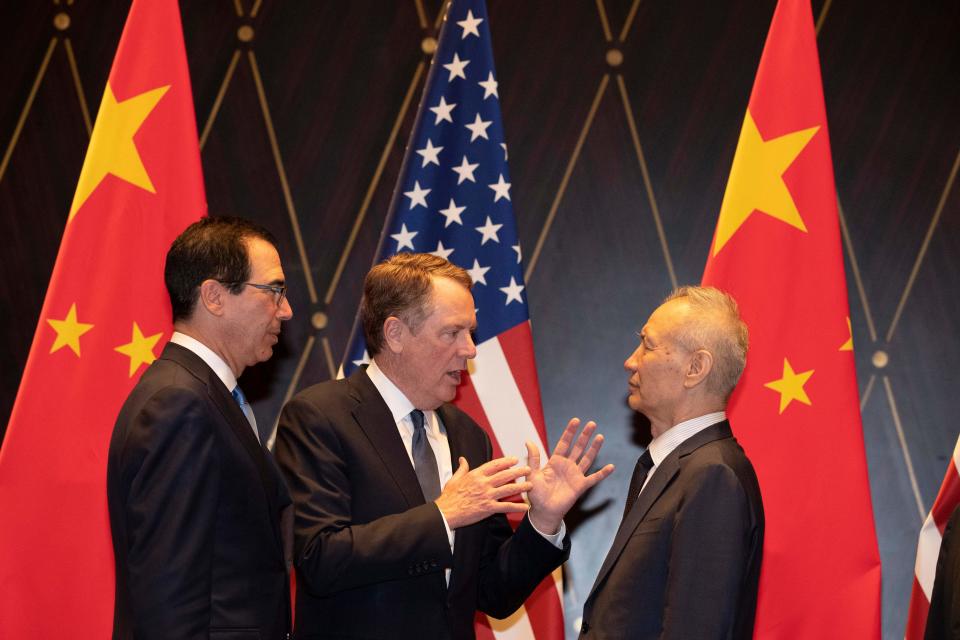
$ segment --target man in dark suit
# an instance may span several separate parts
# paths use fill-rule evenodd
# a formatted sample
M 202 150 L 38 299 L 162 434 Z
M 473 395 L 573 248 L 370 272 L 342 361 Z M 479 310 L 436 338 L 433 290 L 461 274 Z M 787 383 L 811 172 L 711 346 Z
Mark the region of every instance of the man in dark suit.
M 372 362 L 345 380 L 317 384 L 298 394 L 282 411 L 277 439 L 277 458 L 289 484 L 296 508 L 295 549 L 298 588 L 295 637 L 312 638 L 423 639 L 473 638 L 474 615 L 478 610 L 500 619 L 514 612 L 543 578 L 564 561 L 570 551 L 561 519 L 579 496 L 612 472 L 612 465 L 586 476 L 603 438 L 589 439 L 596 426 L 590 422 L 575 439 L 579 421 L 573 419 L 543 469 L 537 448 L 528 442 L 528 466 L 516 466 L 517 458 L 492 459 L 491 442 L 475 422 L 452 404 L 463 371 L 476 351 L 471 335 L 477 323 L 468 272 L 434 255 L 401 253 L 374 267 L 366 277 L 360 316 Z M 503 513 L 528 511 L 514 534 Z M 527 491 L 531 507 L 504 499 Z
M 270 359 L 283 322 L 292 316 L 275 239 L 263 228 L 236 218 L 206 218 L 190 226 L 175 240 L 166 258 L 165 281 L 171 299 L 175 332 L 159 358 L 151 364 L 122 407 L 110 443 L 107 478 L 108 502 L 116 564 L 114 639 L 280 639 L 288 636 L 290 624 L 289 581 L 281 521 L 284 510 L 291 516 L 290 499 L 278 470 L 261 441 L 254 416 L 236 382 L 246 367 Z
M 749 339 L 733 298 L 713 288 L 683 287 L 674 292 L 651 316 L 640 334 L 641 344 L 625 363 L 629 378 L 629 405 L 649 418 L 653 440 L 634 471 L 622 522 L 585 604 L 581 627 L 581 639 L 631 638 L 750 639 L 752 635 L 763 546 L 764 516 L 760 492 L 753 467 L 733 437 L 724 412 L 727 401 L 743 370 Z
M 924 636 L 924 640 L 957 640 L 960 636 L 960 544 L 958 540 L 960 524 L 960 508 L 955 508 L 943 532 Z

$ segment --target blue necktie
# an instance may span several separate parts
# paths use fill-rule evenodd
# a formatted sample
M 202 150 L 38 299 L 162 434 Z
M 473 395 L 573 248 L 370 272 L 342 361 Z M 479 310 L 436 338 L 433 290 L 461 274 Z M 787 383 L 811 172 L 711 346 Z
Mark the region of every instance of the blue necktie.
M 434 501 L 441 494 L 438 466 L 434 452 L 428 441 L 424 425 L 424 415 L 422 411 L 415 409 L 410 414 L 414 428 L 412 443 L 412 454 L 415 470 L 425 501 L 430 502 Z
M 238 384 L 233 390 L 231 394 L 240 407 L 248 421 L 253 429 L 254 433 L 259 441 L 263 440 L 261 434 L 259 433 L 255 417 L 251 407 Z

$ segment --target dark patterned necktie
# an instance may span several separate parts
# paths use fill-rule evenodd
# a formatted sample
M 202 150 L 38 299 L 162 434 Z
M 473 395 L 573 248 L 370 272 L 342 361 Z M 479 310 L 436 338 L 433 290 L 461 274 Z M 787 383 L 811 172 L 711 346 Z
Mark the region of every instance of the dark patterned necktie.
M 416 408 L 410 414 L 414 427 L 412 442 L 412 454 L 415 470 L 425 501 L 432 502 L 440 495 L 440 485 L 439 472 L 436 457 L 427 437 L 424 425 L 424 413 Z
M 647 477 L 650 471 L 653 467 L 653 461 L 648 448 L 638 459 L 630 485 L 623 516 L 625 518 L 636 501 Z

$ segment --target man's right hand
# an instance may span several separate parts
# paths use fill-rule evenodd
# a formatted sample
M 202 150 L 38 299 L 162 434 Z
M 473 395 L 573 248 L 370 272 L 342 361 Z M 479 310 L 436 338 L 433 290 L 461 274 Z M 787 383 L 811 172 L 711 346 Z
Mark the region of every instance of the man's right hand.
M 435 501 L 451 530 L 470 525 L 496 513 L 522 513 L 528 511 L 527 503 L 502 501 L 503 498 L 530 491 L 533 487 L 530 482 L 515 482 L 518 478 L 526 476 L 531 472 L 528 466 L 516 467 L 518 460 L 514 457 L 506 457 L 492 460 L 473 470 L 469 470 L 469 465 L 465 457 L 459 457 L 459 466 Z

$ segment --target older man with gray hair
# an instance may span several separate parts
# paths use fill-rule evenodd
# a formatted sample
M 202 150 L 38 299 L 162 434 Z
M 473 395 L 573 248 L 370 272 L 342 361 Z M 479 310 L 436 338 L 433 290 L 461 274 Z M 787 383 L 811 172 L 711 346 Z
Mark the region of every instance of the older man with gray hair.
M 640 334 L 640 345 L 623 365 L 630 374 L 628 404 L 649 419 L 653 440 L 639 460 L 630 485 L 623 520 L 584 607 L 581 638 L 589 640 L 612 638 L 648 638 L 747 639 L 752 637 L 763 546 L 764 512 L 755 470 L 733 436 L 724 410 L 745 365 L 749 336 L 733 297 L 715 288 L 688 286 L 674 290 L 650 317 Z

